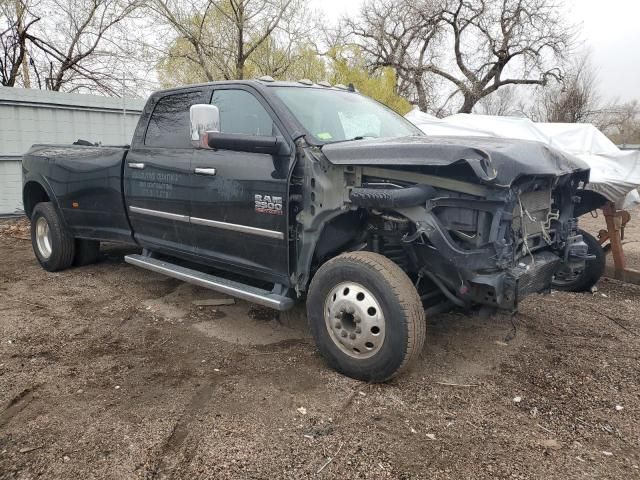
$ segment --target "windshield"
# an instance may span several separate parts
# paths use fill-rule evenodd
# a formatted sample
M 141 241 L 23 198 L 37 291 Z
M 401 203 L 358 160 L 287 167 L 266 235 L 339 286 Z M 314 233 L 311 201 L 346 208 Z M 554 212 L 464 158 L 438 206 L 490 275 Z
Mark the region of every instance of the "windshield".
M 363 138 L 396 137 L 422 135 L 421 131 L 401 116 L 379 103 L 367 97 L 351 92 L 325 89 L 286 87 L 272 87 L 277 95 L 302 125 L 310 133 L 320 142 L 328 143 Z

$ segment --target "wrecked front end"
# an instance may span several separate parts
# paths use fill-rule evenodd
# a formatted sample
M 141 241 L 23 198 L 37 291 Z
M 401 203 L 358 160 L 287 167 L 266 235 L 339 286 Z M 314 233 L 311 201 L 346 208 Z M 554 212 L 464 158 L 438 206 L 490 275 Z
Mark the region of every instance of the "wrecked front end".
M 529 294 L 549 291 L 553 277 L 559 269 L 580 270 L 587 258 L 587 246 L 577 232 L 577 223 L 572 214 L 578 180 L 572 174 L 556 178 L 524 178 L 508 189 L 494 190 L 488 189 L 483 197 L 462 193 L 455 194 L 436 189 L 434 197 L 427 200 L 425 205 L 397 210 L 413 222 L 416 231 L 402 240 L 413 253 L 418 275 L 442 284 L 466 305 L 481 304 L 508 310 L 515 310 L 520 299 Z
M 480 145 L 476 139 L 463 145 L 412 139 L 392 150 L 378 143 L 326 148 L 312 155 L 309 173 L 314 179 L 313 199 L 336 194 L 334 180 L 344 175 L 343 214 L 334 216 L 327 212 L 327 223 L 335 235 L 321 234 L 318 239 L 318 251 L 330 254 L 332 248 L 351 248 L 369 250 L 385 255 L 400 265 L 414 281 L 427 307 L 444 303 L 464 308 L 482 305 L 513 312 L 522 298 L 529 294 L 549 292 L 554 275 L 560 271 L 579 271 L 588 259 L 587 246 L 577 232 L 574 208 L 579 199 L 575 192 L 588 182 L 588 169 L 555 151 L 528 143 L 520 150 L 513 143 Z M 396 161 L 376 161 L 376 154 L 389 158 L 393 151 L 405 156 Z M 334 245 L 336 232 L 352 240 L 351 244 Z M 536 167 L 536 158 L 514 157 L 515 152 L 525 156 L 536 152 L 544 154 Z M 327 174 L 336 176 L 331 182 L 323 183 L 317 178 Z M 428 163 L 423 158 L 429 155 L 440 158 Z M 327 186 L 327 191 L 318 192 L 317 183 Z M 325 167 L 314 170 L 313 162 Z M 350 219 L 339 224 L 341 215 Z

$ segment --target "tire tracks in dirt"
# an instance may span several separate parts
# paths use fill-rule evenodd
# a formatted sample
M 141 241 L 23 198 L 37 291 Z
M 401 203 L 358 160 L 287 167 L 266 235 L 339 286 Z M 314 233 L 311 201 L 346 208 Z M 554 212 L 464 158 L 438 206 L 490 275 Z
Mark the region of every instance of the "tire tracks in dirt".
M 7 405 L 0 415 L 0 428 L 4 427 L 7 423 L 20 413 L 34 398 L 35 391 L 40 387 L 37 385 L 32 387 L 25 389 L 9 401 Z
M 213 376 L 203 385 L 198 388 L 185 409 L 182 415 L 175 425 L 170 435 L 166 439 L 157 455 L 152 468 L 147 478 L 151 480 L 170 479 L 174 477 L 174 472 L 181 463 L 189 462 L 195 452 L 195 446 L 185 451 L 183 459 L 180 459 L 179 453 L 186 441 L 190 431 L 190 426 L 201 415 L 206 411 L 209 406 L 215 390 L 219 384 L 231 375 L 231 374 Z

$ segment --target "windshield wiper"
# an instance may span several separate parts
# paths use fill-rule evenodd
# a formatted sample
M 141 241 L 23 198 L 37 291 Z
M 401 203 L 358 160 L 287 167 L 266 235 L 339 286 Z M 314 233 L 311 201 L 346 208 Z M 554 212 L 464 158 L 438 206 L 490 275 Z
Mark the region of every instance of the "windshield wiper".
M 368 136 L 364 135 L 366 136 L 358 136 L 348 139 L 332 141 L 333 142 L 325 142 L 325 144 L 334 144 L 343 143 L 367 139 L 376 139 L 381 137 L 373 136 Z
M 350 139 L 344 141 L 351 141 L 369 139 L 373 139 L 378 138 L 377 136 L 369 135 L 360 135 L 362 136 L 357 136 Z

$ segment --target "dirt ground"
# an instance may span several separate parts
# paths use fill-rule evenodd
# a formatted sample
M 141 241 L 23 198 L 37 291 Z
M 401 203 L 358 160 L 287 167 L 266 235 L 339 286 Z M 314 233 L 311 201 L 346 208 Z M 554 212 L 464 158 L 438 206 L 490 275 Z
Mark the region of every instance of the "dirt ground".
M 419 362 L 409 372 L 388 384 L 369 385 L 346 378 L 328 369 L 312 346 L 303 315 L 279 318 L 273 312 L 241 302 L 227 306 L 198 306 L 192 302 L 221 296 L 127 265 L 121 260 L 127 250 L 109 245 L 98 264 L 58 273 L 47 273 L 38 266 L 25 232 L 5 221 L 0 233 L 0 478 L 5 479 L 267 479 L 427 479 L 571 479 L 575 478 L 628 479 L 640 477 L 640 287 L 603 279 L 594 294 L 555 294 L 527 298 L 513 324 L 504 315 L 486 319 L 454 313 L 428 318 L 427 342 Z

